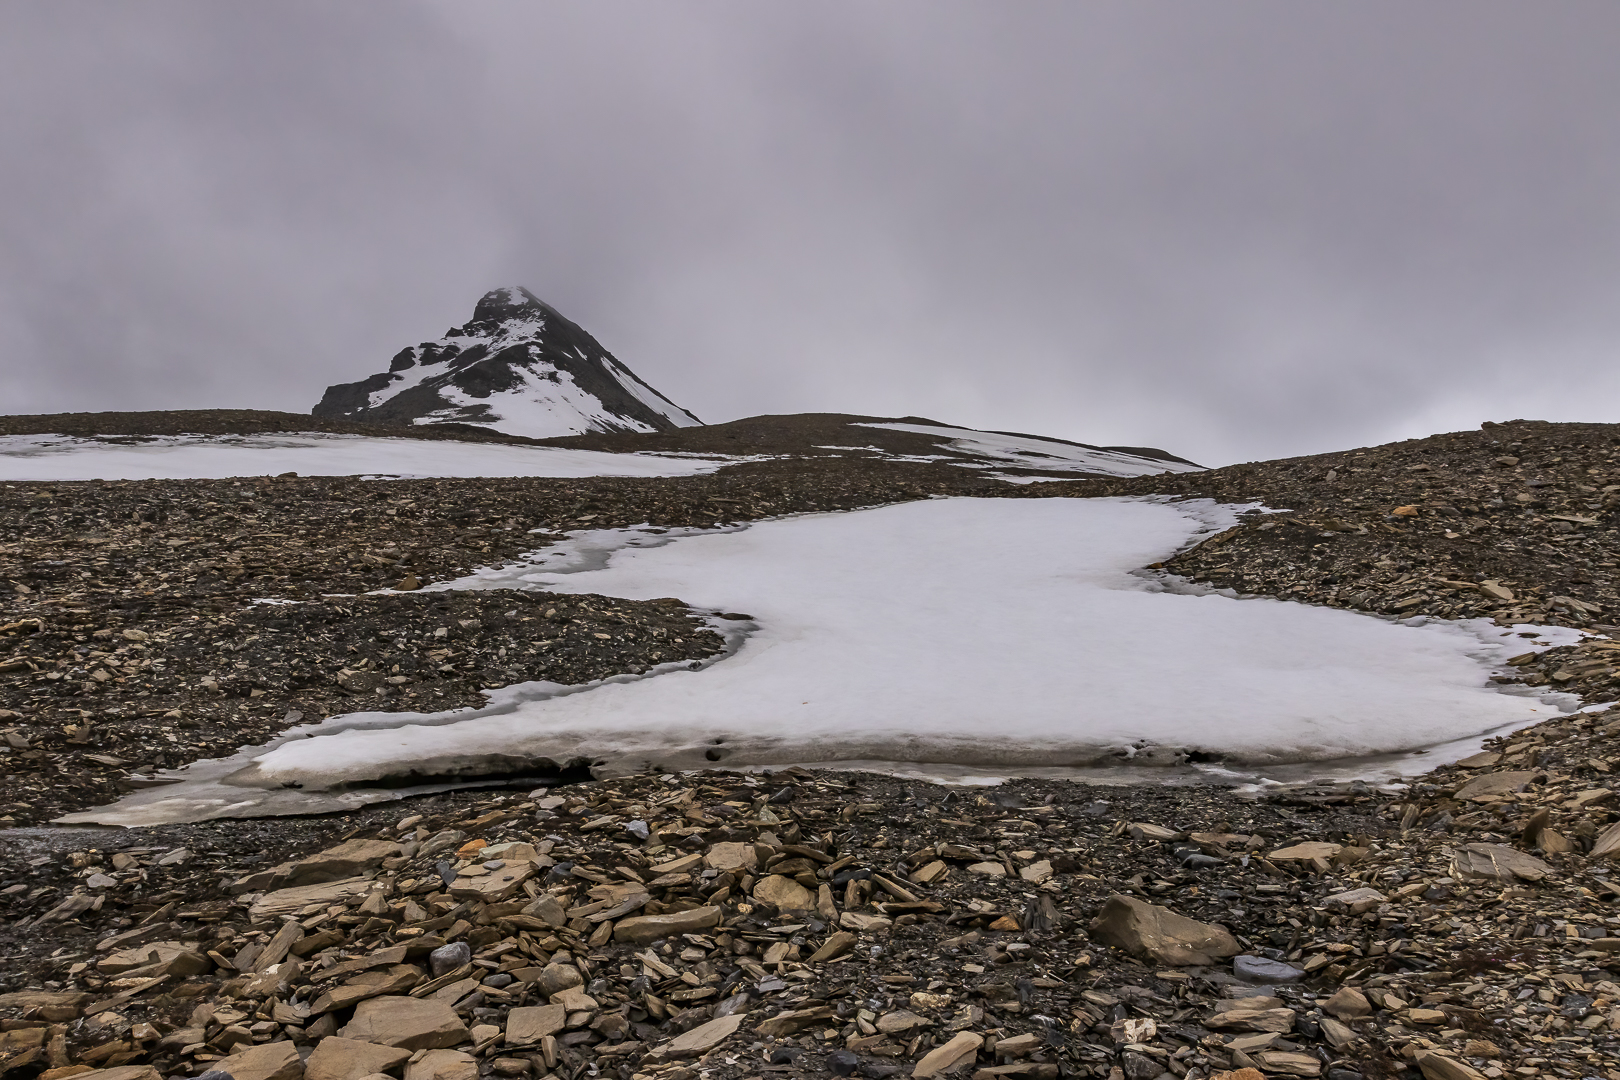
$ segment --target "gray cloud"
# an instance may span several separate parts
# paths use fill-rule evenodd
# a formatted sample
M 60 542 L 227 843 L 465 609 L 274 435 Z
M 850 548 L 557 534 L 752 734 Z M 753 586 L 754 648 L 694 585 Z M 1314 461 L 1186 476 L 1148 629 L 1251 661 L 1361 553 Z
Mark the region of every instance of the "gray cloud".
M 708 420 L 809 409 L 902 413 L 1095 441 L 1156 444 L 1211 463 L 1325 450 L 1514 417 L 1619 420 L 1620 132 L 1611 115 L 1620 80 L 1612 55 L 1620 12 L 1605 0 L 1534 6 L 1488 0 L 1314 6 L 1237 0 L 1219 5 L 1024 3 L 429 3 L 54 3 L 0 6 L 0 390 L 5 411 L 231 406 L 307 409 L 327 383 L 367 375 L 396 350 L 464 320 L 480 291 L 507 282 L 526 284 L 583 324 L 655 385 Z

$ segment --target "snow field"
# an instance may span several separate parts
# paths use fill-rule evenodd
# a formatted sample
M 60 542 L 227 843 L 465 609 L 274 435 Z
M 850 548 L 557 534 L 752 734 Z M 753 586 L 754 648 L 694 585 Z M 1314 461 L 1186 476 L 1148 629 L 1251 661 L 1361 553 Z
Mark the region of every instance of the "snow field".
M 0 436 L 0 481 L 138 480 L 143 479 L 219 479 L 295 472 L 302 476 L 455 477 L 539 477 L 576 478 L 602 476 L 642 477 L 699 475 L 713 472 L 740 459 L 610 453 L 549 447 L 317 433 L 240 436 L 168 436 L 119 441 L 52 435 Z
M 482 757 L 589 758 L 625 767 L 862 759 L 997 767 L 1176 763 L 1187 749 L 1246 766 L 1352 758 L 1442 744 L 1508 725 L 1531 723 L 1560 711 L 1540 698 L 1499 693 L 1486 682 L 1488 662 L 1526 650 L 1528 641 L 1487 623 L 1402 625 L 1354 613 L 1275 601 L 1170 592 L 1131 571 L 1233 522 L 1233 511 L 1213 504 L 1116 499 L 987 500 L 942 499 L 850 513 L 783 519 L 723 533 L 668 535 L 625 529 L 612 551 L 606 533 L 589 534 L 579 552 L 551 555 L 561 571 L 528 565 L 483 572 L 448 587 L 533 587 L 643 599 L 677 595 L 698 607 L 753 615 L 753 627 L 733 656 L 701 669 L 609 681 L 582 692 L 525 699 L 521 688 L 507 688 L 499 706 L 390 727 L 329 725 L 265 753 L 236 783 L 327 788 L 411 773 L 477 772 Z

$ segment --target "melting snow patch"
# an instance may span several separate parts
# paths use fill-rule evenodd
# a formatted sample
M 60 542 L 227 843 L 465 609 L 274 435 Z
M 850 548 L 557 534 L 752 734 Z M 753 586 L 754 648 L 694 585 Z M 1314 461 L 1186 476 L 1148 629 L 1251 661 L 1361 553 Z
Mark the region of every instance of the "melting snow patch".
M 219 479 L 295 472 L 305 476 L 432 477 L 506 477 L 683 476 L 710 473 L 741 459 L 611 453 L 551 447 L 316 433 L 224 436 L 191 435 L 116 439 L 44 435 L 0 436 L 0 481 L 35 481 L 174 479 Z
M 750 613 L 751 622 L 727 624 L 732 652 L 694 671 L 679 665 L 572 689 L 534 683 L 505 688 L 485 708 L 428 716 L 379 713 L 337 719 L 192 773 L 208 780 L 140 793 L 114 807 L 66 819 L 131 825 L 212 816 L 330 809 L 391 795 L 361 788 L 495 774 L 526 762 L 589 763 L 611 771 L 860 759 L 1011 774 L 1023 769 L 1171 766 L 1203 761 L 1247 775 L 1432 747 L 1557 715 L 1572 699 L 1499 693 L 1486 682 L 1491 664 L 1524 651 L 1529 641 L 1484 621 L 1409 626 L 1343 610 L 1175 590 L 1137 569 L 1231 524 L 1244 507 L 1145 499 L 940 499 L 856 512 L 780 519 L 722 532 L 633 529 L 576 534 L 548 566 L 528 563 L 480 573 L 450 588 L 521 587 L 646 599 L 676 595 L 703 610 Z M 1546 633 L 1533 644 L 1548 647 L 1562 639 Z M 285 786 L 302 786 L 290 804 Z

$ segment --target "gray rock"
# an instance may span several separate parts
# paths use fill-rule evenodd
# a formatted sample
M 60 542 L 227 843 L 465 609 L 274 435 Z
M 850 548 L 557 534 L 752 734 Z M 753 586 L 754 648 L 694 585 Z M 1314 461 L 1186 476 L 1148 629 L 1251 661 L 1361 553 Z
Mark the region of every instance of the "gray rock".
M 1166 1071 L 1153 1057 L 1134 1051 L 1127 1051 L 1122 1054 L 1121 1063 L 1125 1076 L 1130 1080 L 1154 1080 Z
M 440 977 L 471 962 L 471 948 L 466 942 L 456 942 L 434 949 L 429 955 L 429 963 L 434 977 Z
M 1233 963 L 1234 976 L 1249 983 L 1270 984 L 1277 984 L 1298 982 L 1306 976 L 1303 970 L 1284 963 L 1257 956 L 1245 954 L 1237 956 Z

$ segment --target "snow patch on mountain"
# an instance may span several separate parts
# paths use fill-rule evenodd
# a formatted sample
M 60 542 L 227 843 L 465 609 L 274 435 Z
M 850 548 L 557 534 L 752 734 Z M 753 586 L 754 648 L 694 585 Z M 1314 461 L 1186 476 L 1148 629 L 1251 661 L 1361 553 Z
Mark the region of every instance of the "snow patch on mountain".
M 856 426 L 937 436 L 947 440 L 947 449 L 972 460 L 962 460 L 943 455 L 935 459 L 972 468 L 1008 467 L 1054 472 L 1123 477 L 1204 471 L 1202 466 L 1160 452 L 1150 456 L 1118 447 L 1101 447 L 1015 434 L 900 422 L 860 423 Z M 1002 476 L 1001 479 L 1022 482 L 1058 477 Z
M 700 425 L 700 420 L 659 393 L 603 348 L 591 335 L 523 288 L 502 288 L 482 297 L 470 322 L 447 332 L 442 338 L 400 351 L 387 370 L 361 381 L 329 386 L 313 415 L 389 424 L 482 424 L 510 434 L 539 438 L 599 432 L 653 432 Z

